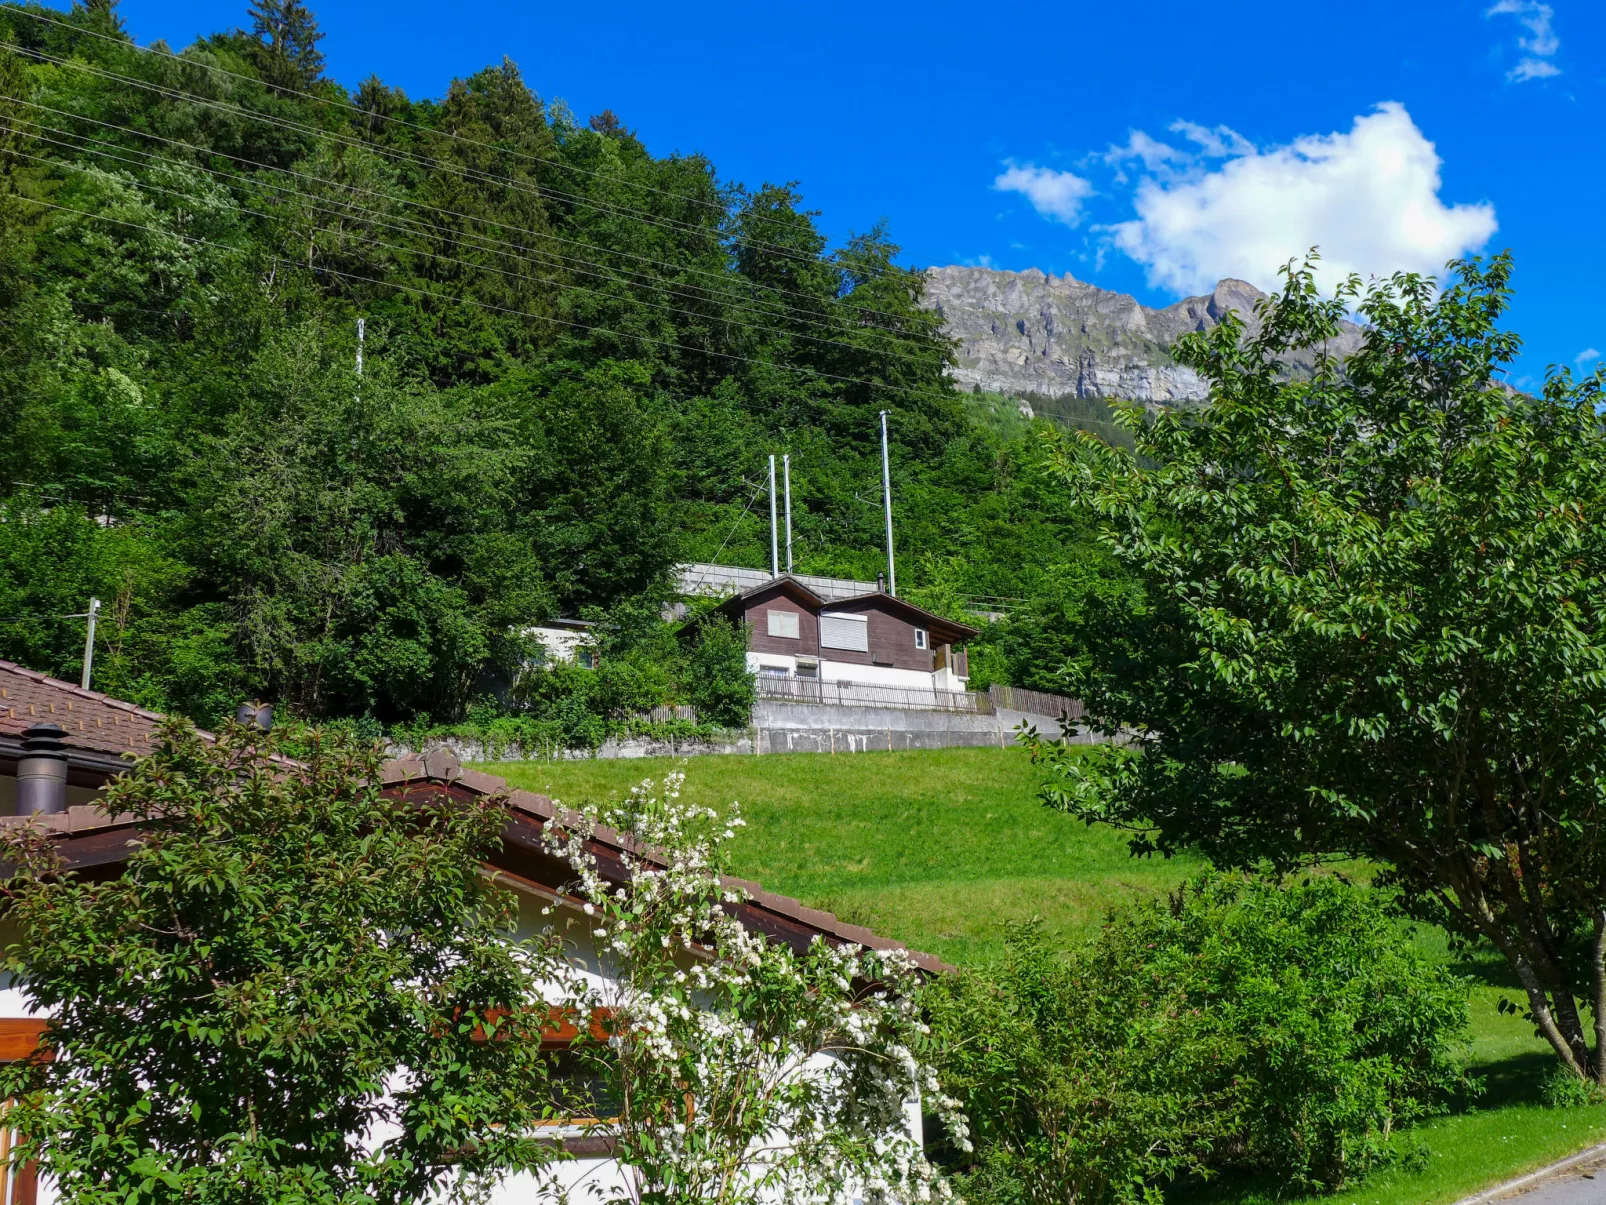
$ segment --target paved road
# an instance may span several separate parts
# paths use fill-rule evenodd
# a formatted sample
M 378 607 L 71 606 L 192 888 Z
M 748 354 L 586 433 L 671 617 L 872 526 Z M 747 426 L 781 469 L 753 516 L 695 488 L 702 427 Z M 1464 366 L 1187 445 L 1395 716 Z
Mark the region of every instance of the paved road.
M 1606 1205 L 1606 1155 L 1598 1159 L 1577 1165 L 1531 1186 L 1497 1198 L 1498 1205 Z

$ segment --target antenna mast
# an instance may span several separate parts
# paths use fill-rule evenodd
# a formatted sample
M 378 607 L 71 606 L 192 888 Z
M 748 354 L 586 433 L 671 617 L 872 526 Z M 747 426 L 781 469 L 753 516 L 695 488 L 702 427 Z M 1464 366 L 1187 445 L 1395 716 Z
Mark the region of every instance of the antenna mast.
M 883 472 L 884 502 L 888 567 L 889 594 L 896 596 L 896 583 L 894 553 L 893 528 L 887 424 L 888 411 L 880 410 Z

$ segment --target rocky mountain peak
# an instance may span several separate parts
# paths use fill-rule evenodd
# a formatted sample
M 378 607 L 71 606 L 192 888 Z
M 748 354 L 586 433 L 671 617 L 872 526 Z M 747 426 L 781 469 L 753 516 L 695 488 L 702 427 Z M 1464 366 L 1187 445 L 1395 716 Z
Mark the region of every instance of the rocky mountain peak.
M 1183 334 L 1216 326 L 1233 309 L 1252 331 L 1256 326 L 1255 306 L 1267 295 L 1246 281 L 1223 278 L 1209 295 L 1187 298 L 1165 308 L 1148 308 L 1129 295 L 1106 290 L 1066 275 L 1056 277 L 1036 269 L 1017 272 L 951 265 L 927 270 L 924 304 L 942 314 L 948 335 L 959 341 L 958 364 L 952 375 L 960 385 L 1008 395 L 1078 396 L 1172 404 L 1202 401 L 1207 392 L 1203 381 L 1190 369 L 1177 364 L 1169 351 Z M 1358 347 L 1359 329 L 1348 327 L 1339 353 Z

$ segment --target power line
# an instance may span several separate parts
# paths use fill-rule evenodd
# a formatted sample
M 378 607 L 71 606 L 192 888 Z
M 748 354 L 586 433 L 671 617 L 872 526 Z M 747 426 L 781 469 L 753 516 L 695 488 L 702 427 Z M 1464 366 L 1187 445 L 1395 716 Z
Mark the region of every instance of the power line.
M 731 526 L 713 558 L 711 563 L 717 564 L 720 557 L 742 521 L 750 511 L 752 505 L 764 487 L 763 481 L 755 488 L 748 501 Z M 706 578 L 700 577 L 697 582 L 701 583 Z
M 262 113 L 103 69 L 50 55 L 43 51 L 2 41 L 0 46 L 24 55 L 174 99 L 228 112 L 271 126 L 367 150 L 371 153 L 451 173 L 476 183 L 493 182 L 534 196 L 567 202 L 602 213 L 646 224 L 706 236 L 712 233 L 707 227 L 668 218 L 637 207 L 607 205 L 576 194 L 536 184 L 532 185 L 483 169 L 459 167 L 428 155 L 348 137 L 301 122 Z M 827 267 L 833 266 L 812 253 L 801 253 L 778 244 L 737 237 L 737 243 L 805 263 Z M 475 144 L 495 152 L 503 149 L 490 144 Z M 866 269 L 866 275 L 884 275 L 886 270 L 871 272 Z M 143 49 L 129 43 L 132 49 Z
M 276 90 L 329 106 L 342 108 L 371 120 L 376 117 L 385 122 L 466 145 L 512 155 L 524 160 L 546 164 L 604 181 L 616 183 L 707 207 L 728 216 L 729 206 L 634 181 L 622 176 L 594 171 L 562 160 L 468 138 L 450 131 L 425 126 L 341 100 L 298 89 L 274 86 Z M 198 66 L 210 72 L 266 88 L 270 86 L 260 79 L 153 46 L 142 47 L 130 39 L 114 37 L 38 13 L 16 8 L 11 10 L 21 15 L 110 43 L 124 49 L 171 59 L 187 66 Z M 781 220 L 754 213 L 753 219 L 779 225 Z
M 490 272 L 515 280 L 535 280 L 557 285 L 564 282 L 553 276 L 534 276 L 489 264 L 482 264 L 418 247 L 399 245 L 370 237 L 354 241 L 406 255 L 420 256 L 481 272 Z M 709 322 L 732 323 L 731 317 L 697 311 L 640 298 L 627 298 L 583 285 L 568 283 L 563 287 L 608 300 L 630 303 Z M 776 335 L 799 338 L 860 353 L 874 352 L 878 349 L 750 321 L 747 326 Z M 36 135 L 40 142 L 138 167 L 149 166 L 149 162 L 137 160 L 110 150 L 98 150 L 53 138 Z M 89 168 L 54 158 L 17 150 L 13 154 L 25 159 L 86 173 Z M 189 200 L 188 193 L 135 179 L 132 186 L 146 191 Z M 284 217 L 236 204 L 235 211 L 271 221 L 281 221 Z M 310 205 L 312 211 L 339 218 L 354 216 L 350 212 L 321 205 Z M 925 358 L 889 349 L 879 349 L 879 353 L 922 364 L 930 363 Z M 371 222 L 410 234 L 418 234 L 418 230 L 370 217 Z M 296 190 L 279 188 L 287 195 L 314 202 L 319 198 Z M 510 257 L 528 263 L 538 262 L 529 257 L 515 254 Z M 633 283 L 613 276 L 620 285 L 631 287 Z M 355 214 L 369 216 L 369 211 L 357 209 Z M 585 273 L 605 280 L 598 273 Z M 52 133 L 62 132 L 49 128 Z M 717 303 L 721 299 L 709 298 Z
M 923 396 L 920 390 L 898 385 L 837 374 L 705 348 L 699 348 L 653 337 L 601 327 L 401 284 L 318 265 L 306 265 L 301 262 L 270 254 L 264 257 L 278 264 L 410 294 L 591 332 L 604 334 L 701 356 L 707 356 L 779 370 L 816 380 L 858 385 L 917 397 Z M 229 254 L 246 254 L 249 250 L 148 225 L 109 217 L 39 199 L 17 196 L 18 201 L 200 245 L 212 247 Z
M 5 100 L 76 121 L 185 149 L 203 155 L 214 155 L 270 172 L 399 203 L 434 214 L 474 222 L 544 242 L 554 242 L 629 259 L 671 271 L 709 277 L 727 287 L 736 282 L 779 297 L 794 297 L 817 306 L 823 304 L 845 305 L 839 300 L 785 289 L 722 272 L 674 263 L 564 237 L 545 231 L 535 231 L 496 220 L 432 205 L 404 196 L 393 195 L 289 168 L 259 162 L 245 157 L 109 122 L 15 97 L 1 96 Z M 524 245 L 408 218 L 417 225 L 460 239 L 472 238 L 502 248 L 518 248 Z M 827 328 L 820 319 L 780 302 L 781 309 L 754 308 L 752 312 Z M 594 260 L 531 248 L 535 254 L 552 261 L 600 269 L 616 275 L 620 269 Z M 255 187 L 263 186 L 265 181 L 257 175 L 222 171 L 218 168 L 196 164 L 198 169 Z M 631 270 L 628 274 L 673 292 L 677 288 L 693 288 L 713 297 L 716 291 L 701 285 L 671 285 Z M 906 332 L 871 323 L 869 327 L 899 338 L 909 337 Z M 40 126 L 51 132 L 84 139 L 88 136 L 50 126 Z M 859 312 L 887 318 L 886 312 L 848 305 Z M 310 196 L 280 185 L 266 184 L 295 195 Z M 743 304 L 722 298 L 726 304 Z

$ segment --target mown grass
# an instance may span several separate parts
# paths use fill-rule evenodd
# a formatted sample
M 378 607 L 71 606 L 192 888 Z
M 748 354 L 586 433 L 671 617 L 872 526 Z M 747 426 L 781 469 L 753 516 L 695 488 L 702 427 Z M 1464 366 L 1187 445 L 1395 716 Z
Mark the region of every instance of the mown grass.
M 740 802 L 748 824 L 732 846 L 732 872 L 960 965 L 986 959 L 999 949 L 1005 922 L 1041 917 L 1048 933 L 1070 940 L 1098 923 L 1111 906 L 1172 887 L 1203 864 L 1193 859 L 1132 859 L 1123 834 L 1092 828 L 1043 807 L 1036 797 L 1038 778 L 1024 750 L 951 749 L 916 752 L 697 758 L 688 762 L 685 797 L 702 804 Z M 543 791 L 571 805 L 617 797 L 644 778 L 660 778 L 677 764 L 669 759 L 504 763 L 490 768 L 516 786 Z
M 1043 808 L 1036 798 L 1037 777 L 1024 751 L 971 749 L 924 752 L 697 758 L 687 763 L 686 795 L 703 804 L 741 803 L 749 824 L 733 847 L 733 871 L 962 966 L 985 961 L 1000 949 L 1004 923 L 1041 917 L 1047 932 L 1069 942 L 1088 933 L 1111 906 L 1168 889 L 1204 864 L 1194 859 L 1134 860 L 1121 833 L 1085 826 Z M 1445 1205 L 1606 1138 L 1606 1105 L 1559 1110 L 1541 1104 L 1541 1086 L 1553 1063 L 1549 1049 L 1521 1019 L 1498 1012 L 1498 1000 L 1519 997 L 1499 959 L 1453 960 L 1440 933 L 1425 931 L 1417 939 L 1472 978 L 1472 1070 L 1488 1083 L 1482 1096 L 1398 1136 L 1401 1164 L 1341 1193 L 1292 1201 L 1273 1186 L 1243 1182 L 1171 1190 L 1167 1197 L 1181 1205 Z M 658 778 L 677 764 L 669 759 L 512 763 L 487 767 L 515 785 L 546 792 L 572 805 L 616 797 L 645 777 Z

